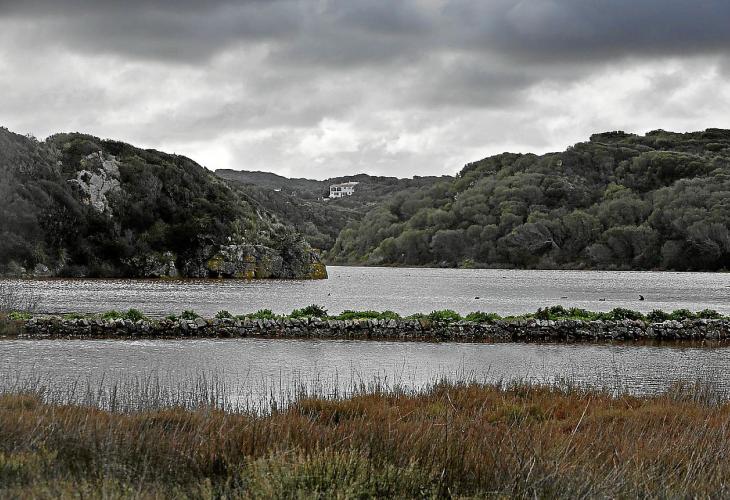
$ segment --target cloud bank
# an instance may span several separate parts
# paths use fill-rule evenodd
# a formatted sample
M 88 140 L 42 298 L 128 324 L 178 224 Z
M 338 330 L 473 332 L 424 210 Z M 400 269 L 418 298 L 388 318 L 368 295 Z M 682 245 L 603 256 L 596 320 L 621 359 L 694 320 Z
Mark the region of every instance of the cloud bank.
M 598 131 L 620 129 L 641 132 L 657 128 L 688 130 L 730 126 L 725 118 L 730 110 L 730 58 L 730 3 L 722 1 L 640 0 L 405 0 L 397 2 L 362 0 L 126 1 L 0 0 L 0 123 L 16 131 L 44 136 L 53 132 L 77 130 L 187 155 L 209 167 L 274 171 L 286 175 L 323 177 L 360 172 L 402 176 L 453 173 L 465 163 L 500 151 L 557 151 Z

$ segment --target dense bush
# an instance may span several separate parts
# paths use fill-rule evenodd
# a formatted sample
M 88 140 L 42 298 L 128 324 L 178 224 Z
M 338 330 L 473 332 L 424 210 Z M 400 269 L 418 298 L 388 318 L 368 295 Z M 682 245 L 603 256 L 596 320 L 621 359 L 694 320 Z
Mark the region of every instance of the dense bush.
M 501 316 L 495 313 L 473 312 L 466 315 L 464 319 L 471 322 L 484 323 L 491 323 L 501 319 Z
M 128 310 L 125 314 L 125 319 L 132 320 L 130 321 L 135 321 L 146 320 L 146 318 L 144 314 L 140 311 L 132 308 Z
M 146 320 L 148 319 L 141 311 L 132 308 L 125 312 L 121 312 L 114 310 L 107 311 L 101 314 L 101 318 L 107 320 L 124 319 L 133 321 Z M 78 315 L 79 318 L 84 317 L 84 315 Z
M 314 304 L 310 305 L 301 309 L 296 309 L 290 313 L 290 317 L 295 318 L 312 317 L 323 318 L 327 318 L 327 311 L 324 307 Z
M 436 322 L 453 322 L 463 320 L 462 316 L 453 310 L 445 309 L 431 312 L 428 316 L 428 320 Z
M 401 315 L 395 312 L 389 310 L 380 312 L 376 311 L 356 311 L 346 310 L 332 319 L 343 320 L 370 319 L 387 320 L 397 320 L 402 319 Z
M 254 313 L 242 316 L 242 318 L 257 319 L 276 319 L 279 317 L 269 309 L 260 309 Z
M 670 314 L 664 311 L 660 310 L 653 310 L 646 315 L 647 321 L 654 323 L 658 323 L 666 321 L 670 319 Z
M 640 136 L 629 134 L 597 134 L 563 152 L 542 155 L 502 154 L 466 165 L 456 178 L 438 181 L 418 190 L 395 194 L 373 208 L 366 216 L 342 229 L 329 255 L 331 262 L 400 265 L 476 266 L 489 267 L 713 270 L 730 269 L 730 141 L 730 132 L 710 129 L 704 132 L 677 134 L 659 130 Z

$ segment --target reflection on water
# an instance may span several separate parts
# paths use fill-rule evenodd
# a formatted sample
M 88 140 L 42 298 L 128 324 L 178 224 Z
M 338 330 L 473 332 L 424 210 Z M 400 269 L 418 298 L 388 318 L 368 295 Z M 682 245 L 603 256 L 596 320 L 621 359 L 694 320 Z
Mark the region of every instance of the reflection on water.
M 444 343 L 326 340 L 237 339 L 217 340 L 0 340 L 0 373 L 40 374 L 57 387 L 66 387 L 77 381 L 97 381 L 104 377 L 106 383 L 157 373 L 164 383 L 173 384 L 201 373 L 214 373 L 225 386 L 249 397 L 265 399 L 272 388 L 288 390 L 297 385 L 328 385 L 333 391 L 379 380 L 390 386 L 399 385 L 417 389 L 440 377 L 486 381 L 529 381 L 549 383 L 562 380 L 638 393 L 652 393 L 665 389 L 674 381 L 708 381 L 724 389 L 730 389 L 730 348 L 722 344 L 709 347 L 681 345 L 591 344 Z
M 531 312 L 538 308 L 556 304 L 606 311 L 619 306 L 648 312 L 653 309 L 672 310 L 682 308 L 697 310 L 711 308 L 730 315 L 730 274 L 721 273 L 489 270 L 329 267 L 330 279 L 317 281 L 236 281 L 198 280 L 176 281 L 150 280 L 72 280 L 12 281 L 19 287 L 35 290 L 40 295 L 43 309 L 47 312 L 95 312 L 113 309 L 137 308 L 155 317 L 190 309 L 211 316 L 223 309 L 239 314 L 265 308 L 281 314 L 313 303 L 324 305 L 332 314 L 347 309 L 393 310 L 405 314 L 449 308 L 465 314 L 476 310 L 494 312 L 504 315 Z M 639 302 L 639 295 L 647 299 Z

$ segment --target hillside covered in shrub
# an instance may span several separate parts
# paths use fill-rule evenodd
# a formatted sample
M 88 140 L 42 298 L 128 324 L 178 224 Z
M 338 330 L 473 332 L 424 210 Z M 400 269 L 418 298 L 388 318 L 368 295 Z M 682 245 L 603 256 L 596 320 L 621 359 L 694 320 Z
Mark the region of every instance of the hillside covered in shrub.
M 614 132 L 593 135 L 588 142 L 579 143 L 563 152 L 540 155 L 504 153 L 469 164 L 453 179 L 445 180 L 413 192 L 398 193 L 369 212 L 361 221 L 352 222 L 340 234 L 329 256 L 332 263 L 362 263 L 372 265 L 407 265 L 550 268 L 713 270 L 730 269 L 730 131 L 710 128 L 704 132 L 674 133 L 658 130 L 643 136 Z
M 323 180 L 317 180 L 298 178 L 289 178 L 266 172 L 224 170 L 216 170 L 216 175 L 231 182 L 253 202 L 276 214 L 280 220 L 294 227 L 315 248 L 327 251 L 332 248 L 339 234 L 349 223 L 358 221 L 368 212 L 380 203 L 397 193 L 412 192 L 450 177 L 415 176 L 411 179 L 360 174 Z M 328 199 L 330 184 L 358 181 L 354 195 L 337 199 Z
M 0 128 L 0 273 L 7 275 L 121 277 L 183 276 L 188 277 L 297 278 L 327 276 L 324 267 L 300 235 L 267 212 L 246 201 L 245 197 L 209 171 L 185 157 L 136 148 L 127 144 L 76 133 L 54 135 L 42 142 Z

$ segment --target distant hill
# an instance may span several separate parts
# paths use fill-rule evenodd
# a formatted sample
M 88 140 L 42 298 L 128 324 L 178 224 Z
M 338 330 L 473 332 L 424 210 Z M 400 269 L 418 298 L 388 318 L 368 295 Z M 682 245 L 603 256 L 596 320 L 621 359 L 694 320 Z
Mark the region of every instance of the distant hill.
M 324 277 L 326 272 L 311 248 L 298 233 L 261 208 L 248 203 L 246 196 L 188 158 L 134 147 L 128 144 L 77 133 L 55 135 L 42 142 L 0 128 L 0 274 L 46 276 L 150 277 L 154 276 L 276 278 Z
M 340 233 L 328 257 L 330 262 L 347 264 L 490 267 L 713 270 L 730 269 L 730 130 L 710 129 L 701 132 L 675 133 L 657 130 L 642 136 L 618 132 L 599 133 L 563 152 L 540 155 L 503 153 L 466 165 L 457 177 L 388 197 L 360 220 L 351 222 Z
M 403 179 L 363 174 L 332 178 L 323 181 L 299 178 L 291 179 L 271 173 L 228 170 L 215 170 L 218 176 L 231 182 L 254 203 L 275 214 L 283 222 L 292 226 L 305 237 L 308 242 L 316 248 L 326 251 L 332 247 L 341 230 L 350 223 L 359 220 L 370 210 L 389 197 L 397 193 L 414 191 L 451 177 L 415 177 L 411 179 Z M 330 184 L 357 181 L 355 195 L 339 199 L 328 200 Z

